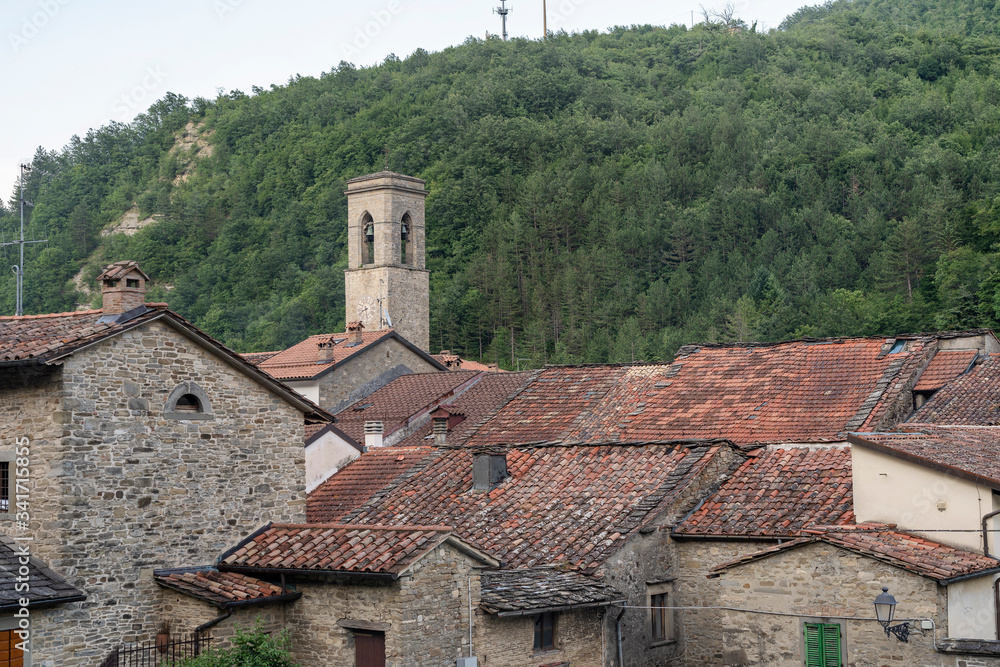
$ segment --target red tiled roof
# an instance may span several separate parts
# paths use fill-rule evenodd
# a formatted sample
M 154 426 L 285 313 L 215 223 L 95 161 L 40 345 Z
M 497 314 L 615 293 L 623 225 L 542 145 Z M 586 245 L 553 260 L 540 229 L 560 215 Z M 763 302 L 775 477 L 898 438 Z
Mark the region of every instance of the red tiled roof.
M 785 537 L 801 534 L 803 529 L 819 525 L 853 524 L 851 451 L 849 447 L 805 447 L 783 448 L 769 447 L 750 457 L 698 508 L 675 527 L 675 533 L 682 535 Z
M 491 373 L 485 375 L 477 382 L 454 400 L 441 406 L 447 410 L 464 415 L 464 419 L 447 433 L 448 446 L 464 444 L 482 422 L 500 408 L 517 392 L 523 387 L 532 376 L 532 372 L 519 372 Z M 399 445 L 415 446 L 433 444 L 432 433 L 432 424 L 429 420 L 426 424 L 401 441 Z
M 407 425 L 411 418 L 423 413 L 462 389 L 464 384 L 480 379 L 480 373 L 473 371 L 456 371 L 407 374 L 397 378 L 336 415 L 339 428 L 359 442 L 364 442 L 364 423 L 369 420 L 382 420 L 386 436 Z
M 878 422 L 884 411 L 891 410 L 895 397 L 904 391 L 906 362 L 925 358 L 927 338 L 908 340 L 906 350 L 889 354 L 894 339 L 873 338 L 824 341 L 797 341 L 767 345 L 683 347 L 672 365 L 551 367 L 540 372 L 535 380 L 478 431 L 473 441 L 478 444 L 520 443 L 541 441 L 634 442 L 668 439 L 698 439 L 724 437 L 740 444 L 775 442 L 817 442 L 841 439 L 843 432 Z
M 978 356 L 978 350 L 941 350 L 936 353 L 928 367 L 920 376 L 913 391 L 934 391 L 939 389 L 967 371 Z
M 854 445 L 876 450 L 922 465 L 970 479 L 1000 491 L 1000 427 L 985 427 L 941 426 L 929 424 L 908 423 L 897 432 L 889 433 L 857 433 L 851 435 L 850 442 Z
M 273 524 L 262 529 L 221 557 L 220 568 L 243 568 L 363 574 L 382 574 L 397 577 L 408 569 L 424 555 L 451 538 L 452 529 L 446 526 L 391 526 L 332 524 Z
M 103 310 L 93 310 L 41 315 L 13 317 L 0 317 L 0 363 L 33 359 L 43 359 L 68 353 L 78 348 L 137 325 L 163 313 L 165 309 L 158 304 L 145 304 L 151 310 L 122 324 L 97 322 L 103 315 Z
M 485 371 L 506 372 L 499 369 L 495 366 L 491 366 L 480 362 L 462 358 L 458 355 L 441 353 L 442 354 L 431 355 L 434 359 L 451 370 L 462 370 Z
M 259 363 L 258 367 L 273 377 L 283 380 L 296 380 L 311 379 L 360 351 L 380 341 L 394 332 L 390 330 L 366 331 L 362 332 L 362 341 L 360 345 L 350 343 L 350 334 L 346 333 L 323 334 L 311 336 L 299 343 Z M 332 361 L 319 363 L 319 343 L 338 341 L 332 346 L 333 354 Z
M 421 463 L 436 456 L 438 451 L 430 447 L 409 447 L 398 446 L 370 450 L 346 465 L 309 494 L 307 498 L 307 522 L 312 523 L 331 523 L 341 521 L 346 514 L 367 502 L 372 495 Z
M 881 525 L 862 524 L 858 526 L 842 527 L 816 534 L 812 537 L 798 539 L 735 559 L 713 569 L 713 573 L 717 574 L 724 570 L 767 557 L 777 553 L 820 541 L 829 543 L 935 580 L 943 584 L 969 575 L 986 574 L 1000 569 L 1000 561 L 980 554 L 951 547 Z
M 287 599 L 300 597 L 298 593 L 286 594 L 280 586 L 243 574 L 232 572 L 219 572 L 215 567 L 204 567 L 154 571 L 154 580 L 162 586 L 173 589 L 224 608 L 236 602 L 255 600 L 263 602 L 268 598 L 278 598 Z
M 241 357 L 248 362 L 256 366 L 279 353 L 281 351 L 271 351 L 267 352 L 247 353 L 240 353 Z
M 419 472 L 403 476 L 343 519 L 355 523 L 443 523 L 455 526 L 456 534 L 469 539 L 505 562 L 505 567 L 520 568 L 562 564 L 589 572 L 597 568 L 636 530 L 651 521 L 674 501 L 726 443 L 670 444 L 522 447 L 505 450 L 509 477 L 490 491 L 472 491 L 473 451 L 467 448 L 448 449 L 420 467 Z
M 915 422 L 945 425 L 953 424 L 987 426 L 1000 425 L 1000 355 L 993 354 L 970 372 L 957 378 L 945 386 L 926 402 L 909 420 Z

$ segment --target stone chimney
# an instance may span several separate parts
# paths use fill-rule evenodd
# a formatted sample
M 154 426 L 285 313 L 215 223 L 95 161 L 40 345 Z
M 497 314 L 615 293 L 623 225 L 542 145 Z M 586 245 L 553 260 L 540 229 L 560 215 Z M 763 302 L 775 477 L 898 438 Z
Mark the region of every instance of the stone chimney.
M 446 445 L 448 428 L 448 419 L 445 417 L 433 417 L 433 426 L 432 426 L 435 445 L 438 446 L 442 446 Z
M 104 315 L 119 315 L 130 311 L 141 306 L 145 303 L 146 283 L 149 279 L 147 275 L 139 269 L 137 262 L 131 261 L 120 261 L 106 267 L 97 279 L 101 282 L 103 299 L 102 309 Z
M 365 422 L 364 428 L 365 434 L 365 445 L 367 449 L 381 448 L 383 444 L 383 439 L 384 427 L 383 422 L 371 420 Z
M 364 328 L 363 322 L 358 321 L 353 321 L 347 324 L 348 344 L 353 346 L 361 344 L 363 339 L 362 335 Z
M 331 336 L 329 339 L 319 342 L 318 347 L 319 352 L 318 357 L 318 363 L 327 363 L 333 361 L 334 357 L 334 349 L 337 341 Z

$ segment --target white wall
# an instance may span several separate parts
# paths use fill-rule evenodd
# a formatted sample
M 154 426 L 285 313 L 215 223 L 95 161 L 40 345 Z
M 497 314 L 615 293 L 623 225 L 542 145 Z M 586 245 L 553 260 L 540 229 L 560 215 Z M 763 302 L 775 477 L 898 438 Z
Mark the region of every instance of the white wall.
M 896 524 L 899 529 L 916 533 L 935 541 L 976 552 L 982 552 L 981 519 L 983 515 L 993 510 L 993 495 L 991 489 L 977 485 L 973 482 L 952 476 L 853 444 L 852 452 L 854 509 L 858 522 L 872 521 Z M 999 544 L 991 544 L 991 551 L 1000 551 Z M 968 532 L 937 532 L 938 529 L 950 531 L 963 530 Z M 944 510 L 938 508 L 939 503 L 943 503 Z
M 358 449 L 349 444 L 333 432 L 327 432 L 305 447 L 306 461 L 306 493 L 310 492 L 345 465 L 352 460 L 361 455 Z
M 947 589 L 948 595 L 948 636 L 952 638 L 997 640 L 995 620 L 995 605 L 993 589 L 994 576 L 985 576 L 950 584 Z
M 315 381 L 310 380 L 308 381 L 285 382 L 285 384 L 293 389 L 301 395 L 319 405 L 319 383 Z

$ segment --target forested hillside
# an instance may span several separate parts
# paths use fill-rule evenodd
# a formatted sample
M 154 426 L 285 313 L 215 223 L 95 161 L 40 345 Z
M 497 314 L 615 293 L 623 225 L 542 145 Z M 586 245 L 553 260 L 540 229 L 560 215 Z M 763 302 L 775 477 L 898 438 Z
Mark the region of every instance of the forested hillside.
M 346 224 L 345 180 L 385 167 L 427 179 L 428 263 L 431 277 L 431 345 L 505 365 L 667 359 L 683 342 L 770 340 L 790 337 L 871 334 L 998 325 L 1000 318 L 1000 23 L 993 0 L 857 0 L 802 10 L 765 35 L 744 24 L 709 21 L 691 29 L 638 27 L 528 41 L 475 40 L 437 54 L 419 52 L 363 70 L 344 62 L 318 78 L 298 77 L 284 85 L 192 101 L 171 94 L 130 125 L 108 125 L 53 152 L 39 151 L 29 182 L 32 230 L 52 240 L 44 250 L 29 249 L 26 313 L 73 309 L 82 299 L 71 277 L 90 283 L 103 262 L 136 259 L 157 283 L 152 295 L 240 351 L 282 348 L 313 333 L 342 330 Z M 156 221 L 133 236 L 98 234 L 133 205 Z M 14 283 L 8 270 L 0 271 L 0 313 L 13 313 Z M 14 201 L 0 217 L 0 230 L 15 228 Z

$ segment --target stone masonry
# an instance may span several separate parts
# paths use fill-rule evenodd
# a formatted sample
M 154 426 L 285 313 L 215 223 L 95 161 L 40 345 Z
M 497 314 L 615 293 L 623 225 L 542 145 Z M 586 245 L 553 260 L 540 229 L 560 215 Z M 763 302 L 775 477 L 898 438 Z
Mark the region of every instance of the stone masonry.
M 12 449 L 15 438 L 30 438 L 30 525 L 33 553 L 89 595 L 87 601 L 40 613 L 36 620 L 35 667 L 93 665 L 116 643 L 152 639 L 160 619 L 160 592 L 152 577 L 152 569 L 213 562 L 217 555 L 266 521 L 304 521 L 304 429 L 302 412 L 161 321 L 153 321 L 73 354 L 58 367 L 20 387 L 0 389 L 0 447 Z M 169 392 L 184 382 L 196 382 L 210 400 L 210 414 L 188 420 L 167 418 L 164 409 Z M 18 535 L 12 522 L 2 522 L 0 528 Z M 44 620 L 58 618 L 59 629 L 49 628 Z
M 534 651 L 534 616 L 499 617 L 477 610 L 475 652 L 482 667 L 535 667 L 567 664 L 576 667 L 602 667 L 607 663 L 602 660 L 602 634 L 608 614 L 605 609 L 591 608 L 565 611 L 556 613 L 554 634 L 555 650 Z M 613 620 L 609 625 L 613 635 Z

